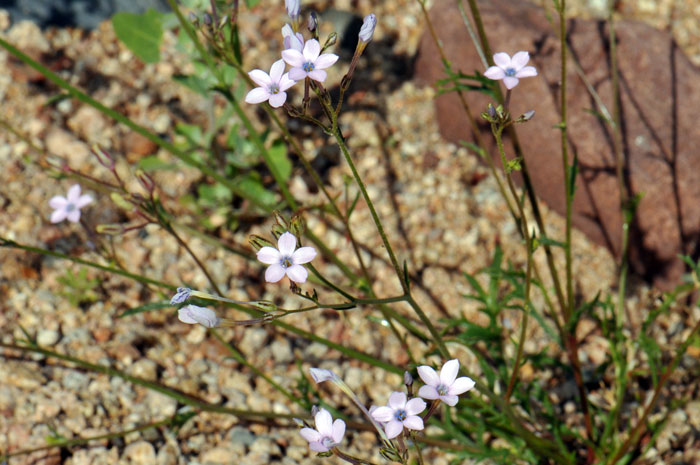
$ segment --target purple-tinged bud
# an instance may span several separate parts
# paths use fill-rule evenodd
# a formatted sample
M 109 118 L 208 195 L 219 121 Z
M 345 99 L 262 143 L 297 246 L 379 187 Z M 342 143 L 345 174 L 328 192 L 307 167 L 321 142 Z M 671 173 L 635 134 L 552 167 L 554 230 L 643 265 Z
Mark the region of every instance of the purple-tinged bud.
M 135 175 L 141 184 L 146 190 L 149 194 L 153 194 L 155 187 L 155 182 L 152 177 L 142 170 L 138 169 L 135 174 Z
M 91 148 L 91 152 L 95 155 L 98 160 L 98 162 L 108 169 L 113 170 L 115 165 L 114 160 L 110 154 L 97 145 L 93 145 Z
M 299 16 L 300 12 L 300 0 L 285 0 L 286 10 L 289 16 L 292 20 L 296 20 Z
M 362 26 L 359 33 L 359 40 L 364 43 L 369 43 L 372 39 L 377 22 L 377 18 L 374 14 L 370 14 L 364 18 Z
M 334 382 L 340 379 L 335 373 L 330 370 L 317 368 L 310 368 L 309 370 L 310 374 L 316 383 L 320 383 L 325 381 L 329 381 L 329 380 Z
M 318 412 L 319 414 L 320 409 L 317 405 L 313 405 L 311 410 L 311 414 L 314 418 Z
M 203 18 L 203 23 L 207 26 L 211 26 L 213 22 L 213 20 L 210 14 L 208 13 L 204 13 Z
M 195 13 L 193 12 L 189 12 L 188 16 L 188 20 L 196 27 L 199 25 L 199 19 Z
M 312 11 L 309 15 L 307 22 L 307 26 L 308 30 L 312 33 L 317 29 L 318 25 L 318 18 L 316 12 Z
M 404 374 L 404 385 L 407 385 L 405 386 L 410 387 L 413 383 L 414 380 L 410 372 L 409 371 L 405 371 Z
M 535 114 L 535 110 L 529 110 L 522 115 L 521 118 L 523 121 L 527 121 L 531 119 Z
M 175 295 L 171 298 L 170 303 L 172 305 L 176 305 L 184 302 L 189 299 L 192 291 L 191 289 L 184 287 L 178 287 Z

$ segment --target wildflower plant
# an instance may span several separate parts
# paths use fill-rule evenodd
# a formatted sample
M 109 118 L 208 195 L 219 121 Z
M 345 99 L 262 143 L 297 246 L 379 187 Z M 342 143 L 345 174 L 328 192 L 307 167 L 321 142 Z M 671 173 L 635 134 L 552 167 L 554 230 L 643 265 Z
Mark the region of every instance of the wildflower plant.
M 567 223 L 564 238 L 550 238 L 528 175 L 525 153 L 507 153 L 504 136 L 517 141 L 517 127 L 534 119 L 537 108 L 512 116 L 510 101 L 518 97 L 520 79 L 539 76 L 528 51 L 491 51 L 476 1 L 468 1 L 479 38 L 475 43 L 485 63 L 472 77 L 452 70 L 422 1 L 418 0 L 446 68 L 447 80 L 473 122 L 466 93 L 479 90 L 493 99 L 481 114 L 495 140 L 499 171 L 474 122 L 474 148 L 487 161 L 524 246 L 525 264 L 513 265 L 498 248 L 490 265 L 474 275 L 464 274 L 483 321 L 468 318 L 456 307 L 440 320 L 427 313 L 415 295 L 416 276 L 411 263 L 397 255 L 339 121 L 347 92 L 382 23 L 374 13 L 365 15 L 349 65 L 334 52 L 337 33 L 322 38 L 317 15 L 293 0 L 278 3 L 280 16 L 287 13 L 272 62 L 250 63 L 238 31 L 243 3 L 191 0 L 189 20 L 174 0 L 172 16 L 153 19 L 154 12 L 115 21 L 116 33 L 141 60 L 158 60 L 163 28 L 176 26 L 198 72 L 176 78 L 218 110 L 210 128 L 180 124 L 171 138 L 165 138 L 99 102 L 0 38 L 0 45 L 81 102 L 125 125 L 202 175 L 192 194 L 174 201 L 166 196 L 153 172 L 162 160 L 152 158 L 136 167 L 97 145 L 91 150 L 100 167 L 97 175 L 60 163 L 50 165 L 55 174 L 86 185 L 95 196 L 84 194 L 77 183 L 65 195 L 48 199 L 52 223 L 80 221 L 81 211 L 98 197 L 119 211 L 118 223 L 82 226 L 98 261 L 44 249 L 0 237 L 0 246 L 48 255 L 137 281 L 148 295 L 158 295 L 157 300 L 122 312 L 121 318 L 150 311 L 169 311 L 172 322 L 203 326 L 235 362 L 278 392 L 290 412 L 248 410 L 245 405 L 219 405 L 163 384 L 41 347 L 23 327 L 26 339 L 1 344 L 7 349 L 59 359 L 157 391 L 189 408 L 166 420 L 142 428 L 178 427 L 205 411 L 286 426 L 299 425 L 297 440 L 308 445 L 309 453 L 354 464 L 399 463 L 424 465 L 431 446 L 450 453 L 452 462 L 591 464 L 626 464 L 644 452 L 643 442 L 652 442 L 662 427 L 649 421 L 665 386 L 700 326 L 694 326 L 676 352 L 662 361 L 660 346 L 647 334 L 656 317 L 700 290 L 700 267 L 688 257 L 690 279 L 650 312 L 638 338 L 625 338 L 630 329 L 624 318 L 626 268 L 623 256 L 618 295 L 586 302 L 576 296 L 571 235 L 571 214 L 578 162 L 567 153 L 565 0 L 558 0 L 562 72 L 560 123 Z M 232 326 L 242 332 L 252 325 L 274 325 L 276 331 L 320 344 L 363 367 L 389 373 L 386 387 L 357 392 L 333 369 L 312 367 L 292 385 L 251 362 L 235 347 Z M 165 281 L 128 270 L 114 244 L 130 233 L 148 234 L 147 227 L 171 238 L 202 281 L 198 284 Z M 378 349 L 337 340 L 331 335 L 308 329 L 329 312 L 365 311 L 371 327 L 395 337 L 408 362 L 399 367 Z M 343 193 L 324 182 L 304 144 L 289 129 L 286 117 L 317 127 L 339 148 L 349 174 Z M 609 358 L 590 375 L 581 367 L 579 323 L 584 316 L 594 321 L 610 345 Z M 190 242 L 195 237 L 247 264 L 247 275 L 226 280 Z M 627 402 L 632 379 L 639 376 L 629 362 L 643 352 L 653 389 L 639 412 Z M 382 247 L 368 259 L 367 245 L 358 241 L 350 219 L 356 208 L 366 208 Z M 319 203 L 302 204 L 288 187 L 293 173 L 302 168 L 319 189 Z M 578 415 L 563 416 L 546 383 L 575 383 Z M 536 354 L 525 348 L 531 316 L 550 338 L 548 347 Z M 371 457 L 350 454 L 360 428 L 376 434 Z M 374 255 L 386 261 L 393 271 L 391 285 L 378 286 Z M 592 401 L 590 376 L 607 388 L 605 403 Z M 625 199 L 625 242 L 634 215 L 634 199 Z M 91 440 L 54 438 L 49 446 L 72 447 Z M 335 227 L 346 240 L 333 246 L 322 236 Z M 325 393 L 337 389 L 352 402 L 344 408 Z M 523 367 L 549 374 L 546 382 L 535 376 L 524 382 Z M 518 315 L 519 328 L 505 323 L 505 313 Z M 247 245 L 227 230 L 250 233 Z M 545 263 L 552 283 L 542 278 L 537 264 Z M 553 247 L 562 250 L 564 270 L 554 258 Z M 395 295 L 379 296 L 377 289 L 399 288 Z M 524 180 L 522 189 L 513 181 L 516 171 Z M 267 285 L 288 278 L 290 287 Z M 133 434 L 141 429 L 112 434 L 108 438 Z M 534 260 L 535 253 L 545 253 L 544 261 Z M 302 325 L 292 315 L 309 317 Z M 277 293 L 271 300 L 260 295 L 265 292 Z M 609 41 L 614 61 L 615 36 Z M 312 362 L 298 359 L 299 368 Z

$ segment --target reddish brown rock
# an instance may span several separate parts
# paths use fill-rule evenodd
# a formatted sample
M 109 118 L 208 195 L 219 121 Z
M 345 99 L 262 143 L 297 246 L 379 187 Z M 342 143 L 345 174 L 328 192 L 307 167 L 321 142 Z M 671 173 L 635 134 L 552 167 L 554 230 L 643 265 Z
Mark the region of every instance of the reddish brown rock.
M 694 167 L 700 162 L 700 129 L 695 122 L 700 102 L 700 74 L 677 47 L 669 34 L 637 22 L 621 21 L 616 23 L 621 84 L 622 125 L 625 160 L 625 181 L 631 193 L 643 195 L 632 226 L 631 261 L 635 271 L 665 289 L 679 282 L 685 267 L 676 255 L 682 253 L 698 258 L 698 235 L 700 231 L 700 187 Z M 568 39 L 572 52 L 567 63 L 569 155 L 578 154 L 580 165 L 574 208 L 573 224 L 619 256 L 622 224 L 611 129 L 590 112 L 597 106 L 574 67 L 575 59 L 606 106 L 612 111 L 612 88 L 610 76 L 608 31 L 605 23 L 578 19 L 568 21 Z M 493 50 L 512 54 L 520 50 L 529 51 L 540 76 L 521 80 L 511 96 L 511 114 L 518 115 L 533 108 L 537 113 L 533 120 L 516 128 L 537 194 L 551 207 L 562 214 L 565 208 L 559 131 L 555 127 L 559 120 L 559 43 L 542 9 L 522 1 L 491 0 L 478 2 Z M 470 74 L 484 69 L 454 2 L 444 0 L 436 2 L 430 14 L 454 69 Z M 458 100 L 453 93 L 436 98 L 438 120 L 442 135 L 452 141 L 473 140 L 468 121 Z M 431 84 L 444 77 L 443 67 L 431 37 L 426 33 L 422 40 L 416 64 L 416 77 L 421 82 Z M 466 97 L 475 115 L 483 112 L 490 99 L 481 93 L 469 92 Z M 480 122 L 485 141 L 493 140 L 487 125 Z M 512 145 L 508 141 L 507 150 L 512 155 Z

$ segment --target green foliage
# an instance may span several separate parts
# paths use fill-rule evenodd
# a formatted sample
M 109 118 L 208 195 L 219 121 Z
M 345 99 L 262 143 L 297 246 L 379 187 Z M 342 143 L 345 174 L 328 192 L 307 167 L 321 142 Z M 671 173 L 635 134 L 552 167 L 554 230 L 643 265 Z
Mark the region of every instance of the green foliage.
M 121 12 L 117 13 L 113 16 L 112 21 L 115 33 L 120 40 L 138 57 L 146 63 L 157 63 L 160 59 L 160 48 L 163 33 L 162 14 L 152 9 L 150 9 L 142 14 L 138 14 L 126 12 Z
M 98 287 L 100 282 L 97 278 L 92 279 L 88 277 L 88 272 L 87 268 L 81 267 L 77 273 L 73 273 L 70 269 L 66 270 L 63 276 L 58 276 L 57 281 L 64 286 L 64 290 L 60 294 L 68 299 L 71 304 L 75 306 L 86 303 L 92 303 L 98 301 L 98 294 L 93 290 Z

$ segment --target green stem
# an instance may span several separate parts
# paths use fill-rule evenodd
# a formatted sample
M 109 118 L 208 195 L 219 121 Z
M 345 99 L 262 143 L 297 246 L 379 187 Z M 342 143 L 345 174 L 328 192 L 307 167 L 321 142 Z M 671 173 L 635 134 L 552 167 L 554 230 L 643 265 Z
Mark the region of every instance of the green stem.
M 2 237 L 0 237 L 0 247 L 5 247 L 12 248 L 54 257 L 67 260 L 104 271 L 126 277 L 144 284 L 149 284 L 168 289 L 174 290 L 178 287 L 163 282 L 123 270 L 82 259 L 46 249 L 24 245 Z

